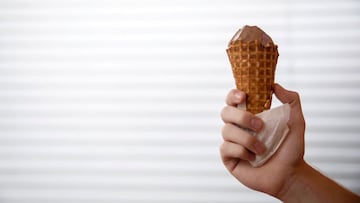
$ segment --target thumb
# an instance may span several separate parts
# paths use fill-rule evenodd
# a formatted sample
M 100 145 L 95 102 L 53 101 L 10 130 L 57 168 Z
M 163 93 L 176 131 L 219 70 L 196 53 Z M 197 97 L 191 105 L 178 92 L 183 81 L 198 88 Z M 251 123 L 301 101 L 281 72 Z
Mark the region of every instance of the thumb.
M 273 88 L 275 96 L 283 103 L 290 103 L 288 104 L 300 103 L 300 99 L 298 93 L 291 91 L 287 90 L 280 85 L 275 83 Z
M 289 103 L 291 107 L 291 117 L 288 123 L 292 128 L 296 131 L 295 129 L 299 129 L 303 132 L 305 129 L 305 122 L 302 110 L 299 94 L 296 92 L 287 90 L 278 84 L 274 84 L 273 88 L 275 96 L 283 103 Z M 292 125 L 295 123 L 297 125 Z

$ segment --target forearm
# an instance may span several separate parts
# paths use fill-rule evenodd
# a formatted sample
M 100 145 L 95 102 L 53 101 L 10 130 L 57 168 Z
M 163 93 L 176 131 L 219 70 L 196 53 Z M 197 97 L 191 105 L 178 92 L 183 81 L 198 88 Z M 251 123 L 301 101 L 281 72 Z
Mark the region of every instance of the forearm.
M 360 202 L 360 197 L 348 190 L 343 187 L 319 172 L 306 163 L 304 161 L 296 170 L 293 176 L 291 177 L 281 193 L 280 193 L 278 198 L 287 203 L 337 203 L 339 202 L 356 203 Z

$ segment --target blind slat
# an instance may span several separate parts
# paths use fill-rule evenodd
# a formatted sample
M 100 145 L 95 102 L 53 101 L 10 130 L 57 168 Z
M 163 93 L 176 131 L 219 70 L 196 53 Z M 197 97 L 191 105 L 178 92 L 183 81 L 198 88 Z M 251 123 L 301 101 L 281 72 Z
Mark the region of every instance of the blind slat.
M 301 94 L 302 105 L 307 122 L 306 141 L 306 159 L 324 173 L 360 195 L 360 139 L 359 135 L 360 109 L 360 70 L 360 2 L 350 0 L 336 1 L 295 1 L 277 0 L 270 3 L 264 0 L 257 0 L 245 3 L 237 0 L 211 1 L 170 1 L 62 0 L 46 1 L 2 0 L 0 4 L 0 184 L 0 200 L 5 203 L 50 202 L 58 203 L 71 202 L 129 202 L 133 203 L 150 202 L 225 202 L 280 202 L 273 198 L 246 188 L 228 173 L 221 162 L 219 152 L 222 122 L 220 116 L 226 93 L 235 86 L 230 66 L 225 50 L 228 42 L 238 28 L 245 24 L 258 25 L 268 32 L 279 46 L 280 55 L 277 70 L 276 81 Z M 274 106 L 281 103 L 274 98 Z

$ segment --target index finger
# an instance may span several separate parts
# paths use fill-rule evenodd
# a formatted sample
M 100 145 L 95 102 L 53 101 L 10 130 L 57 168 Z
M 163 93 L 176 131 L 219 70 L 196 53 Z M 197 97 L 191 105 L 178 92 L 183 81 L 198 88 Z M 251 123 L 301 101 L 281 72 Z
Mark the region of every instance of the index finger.
M 245 93 L 240 90 L 234 89 L 232 89 L 228 94 L 226 98 L 226 103 L 227 105 L 236 107 L 237 105 L 242 103 L 244 102 L 246 97 Z

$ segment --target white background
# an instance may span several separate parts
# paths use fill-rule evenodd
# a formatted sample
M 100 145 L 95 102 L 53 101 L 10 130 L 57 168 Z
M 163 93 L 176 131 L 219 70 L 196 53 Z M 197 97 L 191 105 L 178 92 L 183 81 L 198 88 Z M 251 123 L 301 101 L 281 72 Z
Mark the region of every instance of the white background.
M 220 160 L 219 151 L 222 123 L 219 115 L 227 92 L 235 86 L 225 50 L 228 42 L 236 31 L 245 24 L 261 26 L 279 46 L 280 55 L 275 80 L 287 88 L 300 92 L 307 123 L 306 142 L 306 161 L 334 179 L 360 195 L 360 2 L 355 0 L 329 1 L 289 1 L 191 0 L 168 1 L 164 0 L 147 1 L 133 0 L 124 1 L 108 0 L 52 0 L 1 0 L 0 5 L 0 203 L 56 202 L 132 202 L 207 202 L 279 202 L 269 196 L 247 189 L 228 174 Z

